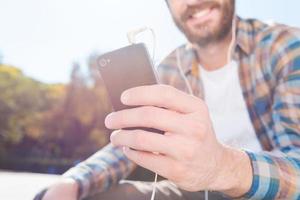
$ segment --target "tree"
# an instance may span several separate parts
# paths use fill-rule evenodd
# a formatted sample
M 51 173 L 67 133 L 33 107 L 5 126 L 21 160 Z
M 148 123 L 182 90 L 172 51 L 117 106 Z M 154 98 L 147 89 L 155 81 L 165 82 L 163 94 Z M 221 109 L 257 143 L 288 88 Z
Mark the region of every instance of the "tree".
M 7 163 L 14 162 L 8 166 L 14 166 L 23 171 L 26 162 L 29 170 L 33 163 L 35 166 L 42 165 L 35 170 L 39 169 L 43 172 L 42 168 L 47 170 L 49 166 L 53 169 L 53 167 L 61 170 L 70 167 L 74 160 L 80 160 L 84 159 L 108 143 L 109 137 L 109 132 L 104 125 L 104 118 L 112 110 L 101 78 L 97 70 L 96 59 L 97 55 L 93 54 L 88 58 L 89 68 L 88 76 L 83 74 L 78 63 L 73 64 L 70 83 L 66 84 L 48 84 L 42 83 L 24 75 L 18 68 L 8 65 L 0 64 L 0 158 L 0 167 Z

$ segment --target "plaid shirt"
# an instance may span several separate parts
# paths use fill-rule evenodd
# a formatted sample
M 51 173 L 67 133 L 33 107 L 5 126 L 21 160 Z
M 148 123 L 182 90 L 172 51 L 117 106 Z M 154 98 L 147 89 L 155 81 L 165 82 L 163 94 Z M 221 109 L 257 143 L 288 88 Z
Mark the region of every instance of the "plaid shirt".
M 267 25 L 257 20 L 237 18 L 236 32 L 237 36 L 234 59 L 238 61 L 240 82 L 249 114 L 257 136 L 264 150 L 260 152 L 253 152 L 246 150 L 251 160 L 253 171 L 253 182 L 249 191 L 242 198 L 265 199 L 300 199 L 300 193 L 300 33 L 298 29 L 279 24 Z M 125 157 L 120 149 L 108 145 L 87 160 L 66 172 L 63 176 L 75 178 L 80 186 L 79 196 L 82 198 L 97 192 L 105 191 L 129 174 L 136 166 Z M 187 85 L 181 77 L 178 68 L 176 59 L 179 57 L 183 71 L 195 95 L 199 97 L 204 98 L 198 65 L 194 50 L 185 45 L 172 52 L 162 63 L 158 69 L 159 78 L 162 83 L 171 85 L 183 91 L 187 91 Z

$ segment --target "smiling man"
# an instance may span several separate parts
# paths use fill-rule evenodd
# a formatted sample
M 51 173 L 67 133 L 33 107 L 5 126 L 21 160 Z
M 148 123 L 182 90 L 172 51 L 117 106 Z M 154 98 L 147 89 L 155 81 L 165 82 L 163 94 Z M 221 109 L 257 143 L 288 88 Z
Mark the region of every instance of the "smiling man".
M 106 117 L 105 123 L 108 128 L 117 130 L 112 133 L 110 144 L 87 160 L 65 173 L 61 182 L 51 187 L 46 193 L 44 199 L 69 199 L 84 198 L 97 194 L 92 199 L 151 199 L 151 183 L 135 182 L 120 182 L 135 168 L 136 164 L 156 172 L 168 180 L 157 183 L 157 199 L 202 199 L 204 190 L 216 191 L 210 194 L 211 199 L 241 198 L 262 199 L 300 199 L 300 33 L 298 29 L 282 25 L 269 25 L 257 20 L 249 19 L 245 20 L 235 16 L 235 0 L 169 0 L 167 3 L 177 26 L 190 42 L 173 51 L 161 64 L 158 72 L 161 82 L 166 85 L 143 86 L 125 91 L 120 98 L 124 104 L 135 106 L 135 108 L 112 113 Z M 166 133 L 162 135 L 140 130 L 122 130 L 129 127 L 149 127 L 162 130 Z

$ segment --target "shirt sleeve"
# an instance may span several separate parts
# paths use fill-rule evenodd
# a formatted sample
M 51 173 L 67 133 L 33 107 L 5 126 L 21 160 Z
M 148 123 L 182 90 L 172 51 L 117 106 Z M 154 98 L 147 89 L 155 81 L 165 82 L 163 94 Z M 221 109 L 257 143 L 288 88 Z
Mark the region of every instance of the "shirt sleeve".
M 246 151 L 251 160 L 253 172 L 253 180 L 251 188 L 244 198 L 253 199 L 300 199 L 300 39 L 299 34 L 296 38 L 289 33 L 287 37 L 285 33 L 280 35 L 275 43 L 277 47 L 276 53 L 272 55 L 273 70 L 272 72 L 276 79 L 276 86 L 274 90 L 272 109 L 272 130 L 268 134 L 272 143 L 275 147 L 273 151 L 257 153 Z
M 80 163 L 63 174 L 63 177 L 72 178 L 77 181 L 79 187 L 78 194 L 79 199 L 85 198 L 94 194 L 108 190 L 112 185 L 117 184 L 121 180 L 127 177 L 134 169 L 136 165 L 125 156 L 122 151 L 119 147 L 115 147 L 109 144 L 99 151 L 83 162 Z

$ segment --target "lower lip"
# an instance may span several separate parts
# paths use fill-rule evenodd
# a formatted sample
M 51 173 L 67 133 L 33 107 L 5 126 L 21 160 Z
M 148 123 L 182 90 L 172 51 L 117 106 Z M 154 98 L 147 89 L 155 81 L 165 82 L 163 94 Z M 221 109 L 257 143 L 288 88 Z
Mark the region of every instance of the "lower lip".
M 207 14 L 199 18 L 193 17 L 189 18 L 187 21 L 188 24 L 195 25 L 200 25 L 205 22 L 212 19 L 217 13 L 217 9 L 216 8 L 212 8 Z

